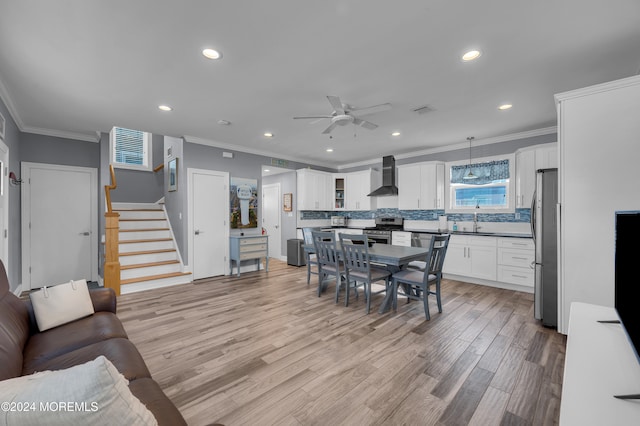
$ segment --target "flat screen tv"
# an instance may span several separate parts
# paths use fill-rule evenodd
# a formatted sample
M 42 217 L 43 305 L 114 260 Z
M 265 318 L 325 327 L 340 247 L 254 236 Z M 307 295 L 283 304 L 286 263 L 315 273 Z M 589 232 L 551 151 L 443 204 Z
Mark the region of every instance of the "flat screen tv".
M 640 347 L 640 273 L 640 211 L 617 211 L 616 215 L 615 232 L 615 308 L 639 361 Z

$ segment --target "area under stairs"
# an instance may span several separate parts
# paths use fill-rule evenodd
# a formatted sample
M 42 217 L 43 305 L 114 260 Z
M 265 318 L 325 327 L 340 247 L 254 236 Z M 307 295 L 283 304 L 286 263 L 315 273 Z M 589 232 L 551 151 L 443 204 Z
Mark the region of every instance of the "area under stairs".
M 171 230 L 166 213 L 161 204 L 153 203 L 112 203 L 113 211 L 120 213 L 119 224 L 119 260 L 121 267 L 121 294 L 187 283 L 192 281 L 191 272 L 185 272 Z

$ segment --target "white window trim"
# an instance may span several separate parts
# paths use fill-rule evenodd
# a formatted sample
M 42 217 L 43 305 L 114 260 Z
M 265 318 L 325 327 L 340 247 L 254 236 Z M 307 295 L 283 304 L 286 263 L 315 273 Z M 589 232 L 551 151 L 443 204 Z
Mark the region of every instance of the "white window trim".
M 122 127 L 120 126 L 116 126 L 110 131 L 109 142 L 109 147 L 110 163 L 116 168 L 133 170 L 144 171 L 153 171 L 152 160 L 152 137 L 151 133 L 147 132 L 143 132 L 145 141 L 146 152 L 144 153 L 146 165 L 137 165 L 115 162 L 114 157 L 114 131 L 115 127 Z
M 482 213 L 515 213 L 515 154 L 507 154 L 505 155 L 476 158 L 471 158 L 471 163 L 481 163 L 506 159 L 509 160 L 509 179 L 507 191 L 507 206 L 503 208 L 489 208 L 483 207 L 477 208 L 451 208 L 451 167 L 454 166 L 469 164 L 469 159 L 445 163 L 445 213 L 471 213 L 475 212 Z

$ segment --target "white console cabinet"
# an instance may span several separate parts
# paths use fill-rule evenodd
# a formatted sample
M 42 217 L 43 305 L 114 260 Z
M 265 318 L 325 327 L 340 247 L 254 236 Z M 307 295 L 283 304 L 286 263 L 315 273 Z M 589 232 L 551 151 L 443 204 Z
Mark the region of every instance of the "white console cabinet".
M 575 302 L 571 304 L 560 412 L 560 426 L 595 426 L 640 425 L 640 402 L 636 400 L 622 400 L 613 397 L 615 395 L 640 393 L 640 365 L 620 324 L 601 324 L 597 320 L 617 320 L 618 316 L 613 308 Z

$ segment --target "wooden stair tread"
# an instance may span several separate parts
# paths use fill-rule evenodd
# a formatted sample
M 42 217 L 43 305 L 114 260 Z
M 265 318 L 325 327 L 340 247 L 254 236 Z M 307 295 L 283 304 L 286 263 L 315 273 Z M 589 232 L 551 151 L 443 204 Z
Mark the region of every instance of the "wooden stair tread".
M 145 221 L 164 221 L 167 219 L 163 218 L 133 218 L 129 219 L 119 219 L 120 222 L 126 222 Z
M 140 255 L 153 254 L 170 252 L 174 252 L 176 251 L 175 247 L 170 249 L 146 250 L 142 251 L 119 253 L 119 256 L 129 256 Z
M 155 212 L 159 211 L 161 212 L 164 210 L 160 209 L 132 209 L 123 208 L 119 209 L 111 209 L 114 211 L 119 211 L 130 212 L 141 211 L 148 212 L 150 211 Z
M 121 270 L 124 270 L 140 268 L 166 265 L 177 264 L 181 263 L 179 261 L 174 259 L 174 260 L 161 261 L 153 262 L 143 263 L 128 265 L 121 266 Z
M 167 231 L 171 229 L 167 227 L 168 228 L 151 228 L 131 229 L 119 229 L 119 232 L 142 232 L 161 231 Z
M 156 242 L 168 241 L 172 241 L 172 238 L 161 238 L 159 239 L 149 239 L 129 240 L 120 240 L 119 243 L 122 244 L 137 243 Z
M 134 278 L 123 280 L 121 280 L 121 285 L 123 285 L 141 282 L 154 280 L 159 279 L 176 277 L 181 276 L 191 275 L 191 272 L 176 272 L 174 273 L 162 274 L 142 277 Z

